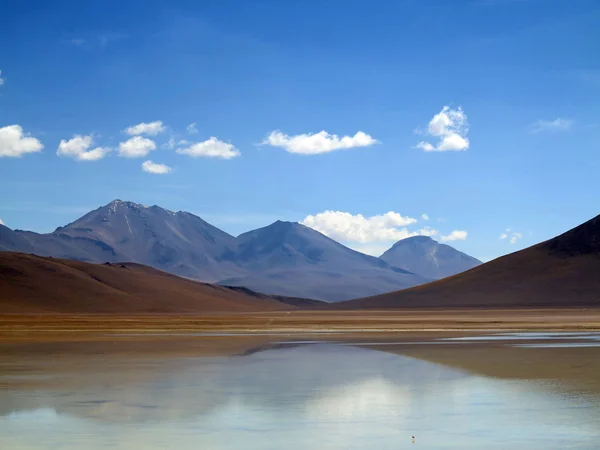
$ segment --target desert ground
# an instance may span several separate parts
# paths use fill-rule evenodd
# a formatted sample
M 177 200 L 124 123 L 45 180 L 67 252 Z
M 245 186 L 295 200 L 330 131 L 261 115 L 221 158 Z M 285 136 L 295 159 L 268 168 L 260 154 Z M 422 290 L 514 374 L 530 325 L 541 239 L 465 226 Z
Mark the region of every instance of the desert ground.
M 159 333 L 288 333 L 301 335 L 308 333 L 339 333 L 363 335 L 367 333 L 383 333 L 390 335 L 409 332 L 420 333 L 444 331 L 451 332 L 477 332 L 498 330 L 509 331 L 531 331 L 535 330 L 554 331 L 566 330 L 573 331 L 600 330 L 600 308 L 588 309 L 502 309 L 492 310 L 430 309 L 338 311 L 307 310 L 279 311 L 273 312 L 184 314 L 136 315 L 94 314 L 0 314 L 0 341 L 53 338 L 74 340 L 77 336 L 100 337 L 118 333 L 138 334 Z

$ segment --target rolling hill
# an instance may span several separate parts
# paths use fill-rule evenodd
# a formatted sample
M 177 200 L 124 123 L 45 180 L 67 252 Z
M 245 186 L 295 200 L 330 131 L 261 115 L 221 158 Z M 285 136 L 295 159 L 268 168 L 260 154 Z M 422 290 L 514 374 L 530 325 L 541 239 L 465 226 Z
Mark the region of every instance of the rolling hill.
M 0 252 L 0 313 L 110 313 L 127 314 L 150 313 L 170 313 L 174 314 L 216 312 L 244 312 L 294 309 L 306 303 L 301 299 L 276 298 L 247 290 L 234 289 L 196 282 L 134 263 L 94 264 L 79 261 L 51 258 L 12 252 Z M 305 304 L 315 304 L 311 299 Z
M 520 251 L 505 256 L 474 268 L 466 272 L 421 286 L 377 296 L 348 301 L 330 306 L 334 308 L 354 309 L 373 308 L 377 309 L 400 308 L 483 308 L 596 307 L 600 305 L 600 215 L 589 221 L 557 237 Z

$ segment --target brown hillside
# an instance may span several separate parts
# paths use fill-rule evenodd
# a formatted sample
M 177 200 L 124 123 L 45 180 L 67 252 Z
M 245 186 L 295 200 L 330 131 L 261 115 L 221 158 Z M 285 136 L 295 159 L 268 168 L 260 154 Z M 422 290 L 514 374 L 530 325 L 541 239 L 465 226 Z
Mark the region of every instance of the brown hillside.
M 70 260 L 49 258 L 15 252 L 0 252 L 0 313 L 117 313 L 121 314 L 152 313 L 185 313 L 283 310 L 295 308 L 291 305 L 262 294 L 234 290 L 223 287 L 191 281 L 141 265 L 132 263 L 94 264 Z M 293 299 L 297 304 L 301 299 Z
M 420 286 L 377 296 L 343 302 L 327 307 L 334 308 L 351 309 L 374 308 L 378 309 L 424 307 L 448 308 L 563 307 L 600 307 L 600 216 L 591 220 L 551 240 L 497 259 L 460 274 Z

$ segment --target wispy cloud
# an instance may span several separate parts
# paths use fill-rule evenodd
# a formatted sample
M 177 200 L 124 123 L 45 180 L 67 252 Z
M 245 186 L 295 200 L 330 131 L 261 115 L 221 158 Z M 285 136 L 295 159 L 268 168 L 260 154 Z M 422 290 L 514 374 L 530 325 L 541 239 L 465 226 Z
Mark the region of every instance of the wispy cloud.
M 571 129 L 574 122 L 572 119 L 558 118 L 552 120 L 538 120 L 529 126 L 530 131 L 535 134 L 543 132 L 552 132 L 567 131 Z
M 186 127 L 186 130 L 188 134 L 197 134 L 198 132 L 196 122 L 193 122 Z
M 3 86 L 5 82 L 5 81 L 2 77 L 2 72 L 0 69 L 0 86 Z
M 467 231 L 461 230 L 453 230 L 450 234 L 441 236 L 441 240 L 444 242 L 448 241 L 465 240 L 467 239 L 468 235 Z
M 512 228 L 506 228 L 505 230 L 499 237 L 500 240 L 506 240 L 511 244 L 516 244 L 518 240 L 522 239 L 523 237 L 522 233 L 516 232 L 512 230 L 510 229 Z
M 82 35 L 70 36 L 62 39 L 62 42 L 72 45 L 78 48 L 91 50 L 95 48 L 98 49 L 103 49 L 109 45 L 130 37 L 129 35 L 124 33 L 112 31 L 102 31 L 100 32 L 93 32 L 85 33 Z

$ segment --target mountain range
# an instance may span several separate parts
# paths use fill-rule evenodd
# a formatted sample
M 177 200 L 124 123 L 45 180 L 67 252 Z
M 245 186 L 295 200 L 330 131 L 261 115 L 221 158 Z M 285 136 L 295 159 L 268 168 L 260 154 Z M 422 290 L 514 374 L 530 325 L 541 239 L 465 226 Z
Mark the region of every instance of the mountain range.
M 412 237 L 400 241 L 378 258 L 355 251 L 306 226 L 293 222 L 278 221 L 266 227 L 245 233 L 236 238 L 188 212 L 175 212 L 156 206 L 148 207 L 131 202 L 115 200 L 50 233 L 45 234 L 16 230 L 0 225 L 0 251 L 22 252 L 96 263 L 126 261 L 146 265 L 187 278 L 233 287 L 243 287 L 268 294 L 336 301 L 375 295 L 419 285 L 475 267 L 480 261 L 428 237 Z

